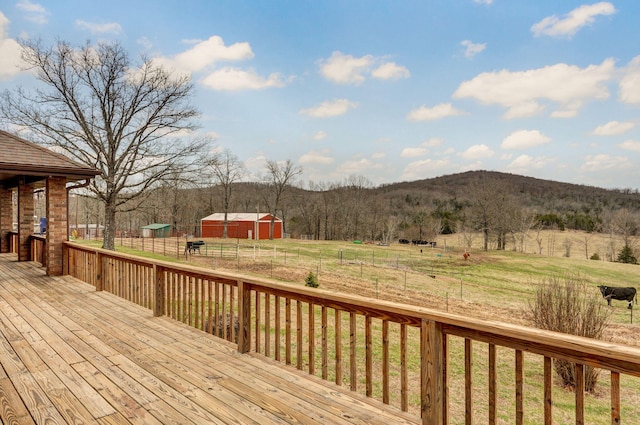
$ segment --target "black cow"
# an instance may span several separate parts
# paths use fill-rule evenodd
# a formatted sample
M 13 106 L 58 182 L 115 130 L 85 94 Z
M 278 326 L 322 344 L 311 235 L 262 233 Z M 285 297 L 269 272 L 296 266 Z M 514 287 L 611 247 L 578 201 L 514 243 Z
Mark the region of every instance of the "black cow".
M 637 303 L 636 294 L 636 288 L 632 287 L 612 287 L 599 285 L 598 287 L 603 297 L 607 300 L 609 307 L 611 304 L 611 299 L 620 300 L 626 300 L 628 303 L 628 308 L 631 309 L 632 307 L 632 303 L 636 298 L 635 302 Z

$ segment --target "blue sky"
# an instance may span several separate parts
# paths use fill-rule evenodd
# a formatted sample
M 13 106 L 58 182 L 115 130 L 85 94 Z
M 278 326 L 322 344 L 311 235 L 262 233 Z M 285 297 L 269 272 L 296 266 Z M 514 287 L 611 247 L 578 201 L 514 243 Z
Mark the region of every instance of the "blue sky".
M 640 188 L 640 1 L 593 2 L 545 0 L 368 0 L 287 1 L 191 0 L 68 1 L 3 0 L 0 4 L 0 89 L 33 85 L 33 76 L 19 72 L 16 38 L 36 36 L 51 44 L 59 39 L 75 43 L 120 40 L 135 61 L 142 52 L 178 72 L 190 73 L 195 86 L 194 103 L 201 112 L 199 133 L 214 138 L 217 149 L 228 148 L 255 174 L 263 173 L 265 160 L 290 160 L 303 168 L 303 182 L 340 182 L 351 176 L 364 176 L 375 185 L 423 179 L 471 170 L 494 170 L 559 181 L 611 188 Z

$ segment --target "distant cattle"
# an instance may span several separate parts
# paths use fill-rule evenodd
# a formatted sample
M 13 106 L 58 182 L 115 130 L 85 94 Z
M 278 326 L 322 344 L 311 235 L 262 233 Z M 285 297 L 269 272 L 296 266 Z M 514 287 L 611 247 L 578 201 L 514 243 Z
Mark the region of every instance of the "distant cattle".
M 434 241 L 430 241 L 415 239 L 414 239 L 410 242 L 414 245 L 423 246 L 429 246 L 434 247 L 436 246 L 436 242 Z
M 628 308 L 631 309 L 632 307 L 632 303 L 636 297 L 636 288 L 632 287 L 612 287 L 600 285 L 598 287 L 603 296 L 607 301 L 610 307 L 612 299 L 619 300 L 626 300 L 628 303 Z

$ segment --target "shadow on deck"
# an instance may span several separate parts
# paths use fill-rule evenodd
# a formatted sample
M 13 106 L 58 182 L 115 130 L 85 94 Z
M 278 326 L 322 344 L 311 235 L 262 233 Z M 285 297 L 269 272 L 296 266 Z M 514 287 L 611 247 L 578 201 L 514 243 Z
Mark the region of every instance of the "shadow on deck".
M 287 424 L 291 423 L 362 424 L 416 423 L 417 419 L 396 409 L 262 357 L 238 353 L 235 345 L 166 317 L 154 317 L 152 312 L 107 292 L 96 292 L 94 287 L 67 276 L 47 277 L 40 265 L 30 262 L 17 262 L 14 254 L 0 254 L 0 418 L 4 424 L 54 423 L 181 424 Z

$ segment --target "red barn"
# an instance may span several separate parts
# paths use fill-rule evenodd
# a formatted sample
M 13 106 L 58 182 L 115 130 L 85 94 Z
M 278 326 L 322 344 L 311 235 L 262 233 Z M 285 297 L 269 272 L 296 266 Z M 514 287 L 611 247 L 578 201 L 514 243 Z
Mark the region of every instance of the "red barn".
M 227 234 L 229 238 L 250 239 L 269 239 L 269 232 L 271 215 L 267 213 L 227 213 Z M 201 236 L 204 238 L 222 238 L 224 230 L 224 213 L 215 213 L 201 219 Z M 273 236 L 274 240 L 283 238 L 283 224 L 281 219 L 275 217 Z

